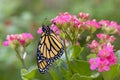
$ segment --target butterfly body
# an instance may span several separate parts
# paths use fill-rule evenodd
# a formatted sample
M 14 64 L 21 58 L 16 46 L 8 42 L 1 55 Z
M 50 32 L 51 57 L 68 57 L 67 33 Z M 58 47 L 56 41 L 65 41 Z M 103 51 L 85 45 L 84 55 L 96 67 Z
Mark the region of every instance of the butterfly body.
M 38 68 L 41 73 L 44 73 L 48 71 L 46 70 L 48 70 L 50 65 L 57 59 L 61 57 L 64 51 L 64 46 L 62 44 L 57 38 L 54 32 L 47 26 L 42 26 L 42 32 L 43 30 L 39 43 L 38 42 L 37 54 L 37 58 Z
M 48 27 L 50 26 L 47 26 L 43 25 L 42 27 L 42 31 L 48 35 L 50 35 L 51 32 L 54 32 Z

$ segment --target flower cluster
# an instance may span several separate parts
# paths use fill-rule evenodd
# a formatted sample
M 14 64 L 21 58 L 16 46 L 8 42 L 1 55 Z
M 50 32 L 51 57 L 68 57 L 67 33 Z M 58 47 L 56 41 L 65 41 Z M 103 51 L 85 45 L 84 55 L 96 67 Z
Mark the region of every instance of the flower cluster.
M 95 40 L 93 40 L 91 44 L 88 44 L 88 47 L 91 48 L 91 52 L 97 53 L 96 58 L 91 58 L 89 61 L 91 70 L 96 70 L 97 68 L 99 72 L 106 71 L 108 71 L 109 70 L 111 65 L 113 65 L 117 62 L 117 58 L 114 52 L 114 48 L 113 50 L 114 46 L 111 44 L 115 41 L 115 37 L 114 36 L 110 36 L 106 34 L 99 33 L 98 35 L 97 33 L 97 38 L 101 40 L 99 42 Z
M 120 34 L 120 25 L 116 24 L 118 23 L 114 21 L 104 20 L 102 20 L 98 21 L 95 19 L 90 20 L 90 14 L 82 12 L 78 13 L 78 16 L 71 14 L 67 12 L 63 13 L 61 13 L 50 21 L 52 22 L 52 25 L 54 25 L 64 32 L 66 36 L 68 36 L 69 33 L 69 37 L 66 37 L 64 38 L 68 40 L 68 41 L 72 41 L 70 42 L 74 41 L 74 43 L 77 43 L 78 40 L 83 39 L 79 37 L 81 37 L 81 33 L 85 31 L 88 31 L 90 33 L 94 33 L 97 29 L 98 31 L 98 29 L 103 31 L 104 33 L 111 34 L 116 34 L 116 33 Z M 114 37 L 110 37 L 112 40 L 114 40 L 111 38 L 115 38 Z M 107 36 L 108 39 L 109 36 Z
M 114 36 L 110 36 L 106 34 L 100 33 L 96 35 L 98 39 L 99 39 L 103 42 L 106 43 L 113 43 L 114 42 L 116 38 Z
M 97 29 L 99 28 L 103 28 L 101 29 L 104 30 L 108 33 L 114 34 L 115 33 L 120 33 L 119 31 L 120 29 L 120 25 L 116 24 L 118 23 L 114 21 L 104 20 L 102 20 L 97 22 L 96 19 L 90 20 L 90 14 L 81 12 L 79 13 L 78 14 L 78 18 L 76 15 L 70 14 L 67 12 L 63 13 L 61 13 L 56 17 L 51 20 L 52 23 L 57 25 L 57 27 L 64 26 L 64 25 L 67 26 L 68 24 L 69 27 L 73 26 L 79 28 L 82 26 L 82 27 L 86 29 L 86 27 L 89 28 L 93 28 L 93 27 Z
M 80 21 L 76 16 L 68 13 L 68 12 L 65 12 L 65 13 L 60 13 L 60 15 L 51 20 L 51 21 L 53 24 L 56 24 L 56 25 L 65 25 L 66 26 L 67 25 L 71 26 L 71 27 L 73 26 L 78 28 L 80 28 L 83 23 L 83 22 Z M 85 17 L 86 15 L 84 15 L 82 14 L 82 19 L 84 16 L 86 19 L 87 17 Z M 81 14 L 78 15 L 81 17 Z M 87 16 L 88 16 L 88 15 Z M 59 27 L 59 26 L 58 27 Z
M 99 44 L 100 45 L 96 40 L 93 40 L 91 44 L 88 44 L 88 47 L 91 48 L 91 52 L 97 52 L 99 48 Z
M 71 22 L 72 16 L 72 15 L 67 12 L 63 13 L 60 13 L 60 15 L 51 20 L 53 23 L 58 24 L 62 24 Z
M 106 20 L 102 20 L 98 22 L 100 23 L 98 24 L 102 25 L 102 29 L 107 33 L 112 33 L 110 34 L 119 33 L 119 29 L 118 31 L 119 25 L 116 23 L 118 22 Z
M 98 68 L 99 73 L 100 72 L 107 71 L 109 70 L 111 65 L 114 65 L 117 61 L 117 56 L 116 58 L 115 54 L 113 50 L 113 47 L 111 46 L 104 46 L 104 48 L 100 50 L 99 50 L 98 54 L 96 58 L 92 58 L 89 60 L 90 66 L 91 71 L 92 70 L 96 70 Z
M 27 46 L 33 39 L 33 38 L 32 34 L 28 33 L 23 33 L 21 34 L 15 34 L 7 35 L 6 39 L 7 40 L 3 42 L 4 47 L 5 46 L 12 45 L 19 45 L 19 44 L 23 46 Z

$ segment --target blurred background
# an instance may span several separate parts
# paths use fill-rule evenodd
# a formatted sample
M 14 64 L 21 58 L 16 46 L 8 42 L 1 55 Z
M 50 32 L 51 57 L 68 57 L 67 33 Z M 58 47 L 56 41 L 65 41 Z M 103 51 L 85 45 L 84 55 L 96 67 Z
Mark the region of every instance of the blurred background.
M 27 55 L 25 62 L 25 63 L 27 66 L 27 68 L 31 67 L 36 65 L 36 56 L 35 56 L 37 44 L 40 36 L 36 33 L 38 28 L 40 27 L 46 17 L 49 20 L 55 17 L 61 12 L 69 12 L 69 13 L 77 15 L 80 12 L 85 12 L 91 14 L 91 19 L 97 19 L 97 21 L 101 20 L 102 19 L 115 21 L 119 23 L 120 25 L 120 0 L 0 0 L 0 80 L 21 80 L 20 72 L 21 66 L 21 65 L 20 61 L 16 58 L 16 54 L 14 50 L 13 50 L 9 47 L 4 47 L 2 44 L 2 43 L 5 39 L 7 34 L 17 34 L 21 33 L 26 32 L 32 33 L 34 36 L 35 37 L 33 42 L 28 46 L 26 50 L 28 54 Z

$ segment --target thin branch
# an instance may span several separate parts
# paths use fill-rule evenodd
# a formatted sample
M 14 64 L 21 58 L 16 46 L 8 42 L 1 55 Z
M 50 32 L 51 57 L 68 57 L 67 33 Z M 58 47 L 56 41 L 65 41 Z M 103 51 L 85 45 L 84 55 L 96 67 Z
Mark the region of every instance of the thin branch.
M 72 71 L 70 65 L 70 64 L 67 53 L 66 48 L 65 40 L 63 40 L 64 46 L 65 55 L 68 66 L 70 72 L 72 73 Z
M 26 68 L 24 61 L 20 55 L 18 51 L 18 50 L 15 49 L 15 50 L 17 54 L 18 59 L 21 61 L 23 68 Z

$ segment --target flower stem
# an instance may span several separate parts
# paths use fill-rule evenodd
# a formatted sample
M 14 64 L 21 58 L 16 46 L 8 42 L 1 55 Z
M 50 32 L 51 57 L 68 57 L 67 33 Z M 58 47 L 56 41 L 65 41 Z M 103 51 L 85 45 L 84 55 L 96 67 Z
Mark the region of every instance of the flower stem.
M 65 35 L 69 37 L 70 41 L 73 42 L 73 40 L 69 34 L 68 32 L 63 29 L 62 30 L 64 34 L 65 32 Z
M 70 64 L 67 53 L 66 48 L 65 40 L 63 40 L 64 46 L 65 55 L 68 67 L 70 72 L 72 73 L 72 71 L 70 65 Z
M 18 50 L 15 49 L 15 50 L 17 54 L 18 59 L 21 61 L 23 68 L 26 68 L 23 58 L 21 57 L 18 51 Z

